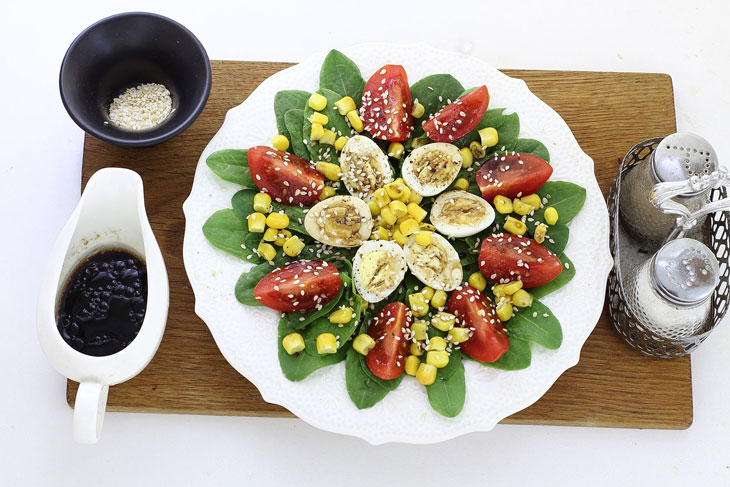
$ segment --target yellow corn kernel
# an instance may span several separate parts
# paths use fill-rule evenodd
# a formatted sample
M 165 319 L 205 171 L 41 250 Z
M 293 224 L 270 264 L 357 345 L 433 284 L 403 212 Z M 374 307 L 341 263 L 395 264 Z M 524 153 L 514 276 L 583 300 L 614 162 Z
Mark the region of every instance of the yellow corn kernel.
M 423 355 L 423 351 L 420 343 L 416 342 L 418 343 L 411 343 L 410 348 L 410 355 L 414 356 L 419 357 Z
M 376 240 L 389 240 L 390 236 L 390 234 L 389 230 L 384 227 L 380 226 L 378 226 L 373 232 L 371 239 Z
M 441 351 L 428 351 L 426 355 L 426 363 L 433 366 L 437 368 L 442 368 L 449 364 L 449 356 L 447 352 L 439 350 Z
M 512 295 L 520 289 L 522 289 L 523 285 L 522 281 L 520 280 L 516 280 L 504 284 L 504 293 L 507 295 Z
M 513 209 L 513 203 L 510 199 L 505 196 L 499 195 L 494 197 L 493 202 L 495 209 L 501 214 L 507 214 L 512 213 Z
M 356 132 L 360 133 L 363 131 L 364 127 L 363 123 L 358 114 L 356 110 L 352 110 L 346 114 L 346 117 L 350 123 L 351 126 Z
M 469 339 L 469 331 L 467 328 L 459 327 L 452 327 L 447 336 L 447 340 L 451 343 L 456 344 L 463 343 Z
M 454 189 L 465 191 L 468 190 L 469 186 L 469 181 L 465 178 L 459 178 L 455 180 L 454 185 L 453 184 Z
M 391 201 L 391 199 L 387 192 L 385 188 L 379 188 L 374 192 L 373 196 L 373 200 L 377 203 L 380 208 L 387 206 Z
M 533 209 L 531 205 L 524 203 L 520 198 L 515 198 L 512 203 L 514 212 L 521 216 L 528 215 Z
M 335 141 L 337 136 L 334 131 L 330 130 L 324 130 L 323 134 L 319 141 L 320 144 L 329 145 L 333 145 Z
M 547 227 L 546 225 L 541 223 L 536 228 L 534 234 L 534 240 L 539 243 L 543 243 L 546 237 L 547 231 Z
M 416 234 L 415 238 L 415 242 L 419 245 L 423 246 L 427 246 L 432 244 L 432 233 L 427 231 L 421 231 Z
M 431 385 L 435 382 L 437 373 L 437 368 L 433 365 L 426 363 L 421 363 L 417 369 L 416 378 L 420 383 L 426 386 Z
M 557 210 L 553 207 L 548 207 L 547 209 L 546 207 L 544 214 L 546 223 L 550 225 L 554 225 L 557 223 L 559 216 Z
M 286 352 L 290 355 L 303 351 L 305 348 L 305 343 L 303 338 L 301 334 L 297 333 L 292 333 L 285 336 L 282 341 L 282 345 Z
M 508 295 L 506 293 L 504 290 L 504 284 L 499 284 L 492 287 L 492 292 L 497 300 Z
M 405 373 L 412 376 L 416 376 L 419 367 L 421 363 L 420 359 L 417 356 L 411 355 L 406 358 L 405 365 Z
M 337 352 L 337 340 L 335 336 L 331 333 L 323 333 L 317 336 L 316 343 L 317 353 L 321 355 L 328 354 L 332 354 Z
M 336 164 L 322 161 L 316 163 L 316 169 L 321 173 L 328 179 L 332 181 L 336 181 L 339 180 L 342 174 L 340 166 Z
M 442 308 L 446 305 L 447 297 L 445 291 L 441 290 L 436 290 L 432 299 L 431 300 L 431 306 L 435 308 Z
M 402 201 L 394 200 L 390 202 L 388 206 L 391 212 L 398 218 L 405 216 L 408 212 L 406 205 Z
M 482 146 L 487 147 L 492 147 L 498 144 L 499 138 L 498 133 L 496 129 L 492 127 L 488 127 L 478 131 L 481 141 Z
M 308 100 L 308 106 L 316 111 L 320 111 L 324 109 L 327 105 L 327 98 L 320 94 L 316 93 L 312 93 L 312 94 Z
M 373 338 L 366 334 L 359 334 L 354 340 L 352 346 L 354 350 L 362 355 L 367 355 L 369 351 L 373 349 L 376 343 Z
M 462 167 L 467 168 L 471 167 L 473 163 L 473 155 L 470 149 L 466 147 L 464 147 L 460 149 L 460 152 L 463 160 L 462 164 Z
M 532 305 L 533 298 L 530 293 L 523 289 L 520 289 L 514 293 L 512 297 L 512 302 L 515 306 L 523 308 L 528 307 Z
M 480 159 L 486 156 L 486 149 L 480 142 L 474 141 L 470 143 L 469 148 L 471 151 L 474 159 Z
M 399 200 L 403 195 L 404 190 L 407 189 L 407 186 L 402 178 L 398 178 L 392 182 L 385 185 L 385 189 L 392 201 L 393 200 Z
M 416 101 L 413 105 L 412 112 L 412 116 L 415 118 L 420 118 L 424 115 L 425 111 L 425 107 L 420 103 Z
M 424 197 L 413 190 L 411 190 L 410 193 L 409 199 L 409 203 L 411 203 L 420 204 Z
M 428 312 L 428 303 L 427 303 L 424 295 L 420 293 L 414 293 L 408 296 L 411 311 L 415 317 L 421 317 L 425 316 Z
M 348 140 L 348 137 L 344 136 L 339 136 L 336 140 L 334 144 L 334 147 L 336 151 L 341 151 Z
M 356 110 L 356 105 L 353 98 L 346 96 L 338 100 L 334 104 L 340 114 L 344 116 L 351 111 Z
M 407 210 L 408 214 L 412 216 L 416 220 L 421 223 L 425 218 L 427 214 L 427 211 L 419 206 L 418 204 L 414 203 L 409 203 L 407 206 Z
M 409 238 L 403 234 L 400 230 L 401 229 L 397 229 L 392 234 L 393 238 L 399 245 L 403 246 L 407 243 Z
M 405 203 L 409 203 L 412 190 L 407 186 L 404 185 L 402 189 L 401 194 L 398 200 L 403 202 Z
M 429 223 L 422 222 L 419 224 L 419 228 L 421 231 L 436 232 L 436 228 L 432 225 Z
M 269 213 L 271 210 L 271 197 L 266 193 L 260 192 L 255 195 L 253 199 L 253 207 L 254 211 L 262 213 Z
M 400 159 L 405 151 L 404 147 L 401 143 L 397 142 L 392 142 L 388 148 L 387 155 L 396 159 Z
M 419 230 L 419 222 L 412 218 L 409 218 L 400 223 L 399 229 L 401 233 L 405 236 L 409 236 Z
M 447 331 L 454 325 L 455 321 L 455 317 L 453 314 L 441 311 L 434 315 L 430 323 L 436 328 L 442 331 Z
M 286 136 L 282 135 L 278 135 L 271 139 L 272 146 L 276 149 L 280 151 L 286 151 L 289 147 L 289 141 Z
M 319 112 L 315 112 L 309 117 L 309 121 L 312 123 L 318 123 L 324 126 L 328 123 L 329 120 L 327 115 L 323 114 Z
M 340 309 L 339 309 L 330 314 L 329 321 L 334 324 L 344 324 L 348 323 L 352 320 L 353 314 L 353 309 L 349 307 L 345 307 Z
M 525 223 L 510 216 L 507 219 L 503 226 L 504 230 L 515 235 L 524 235 L 527 229 Z
M 446 350 L 447 343 L 442 337 L 438 336 L 434 336 L 428 341 L 428 345 L 427 349 L 430 351 L 442 351 Z
M 428 324 L 426 321 L 420 320 L 414 322 L 410 327 L 414 334 L 414 338 L 421 341 L 426 340 L 427 336 L 427 332 Z
M 529 195 L 521 197 L 522 202 L 523 202 L 531 206 L 532 208 L 536 210 L 540 209 L 541 205 L 541 200 L 540 196 L 534 193 Z
M 286 240 L 283 246 L 283 249 L 286 254 L 291 257 L 296 257 L 304 249 L 305 245 L 297 236 L 293 236 Z
M 513 307 L 511 303 L 506 301 L 502 301 L 497 306 L 496 311 L 498 316 L 502 322 L 505 322 L 512 318 L 513 314 Z
M 279 231 L 278 229 L 271 228 L 267 228 L 265 232 L 264 233 L 263 240 L 267 242 L 273 242 L 277 239 Z
M 389 225 L 394 225 L 396 222 L 397 218 L 390 207 L 391 206 L 381 207 L 381 216 L 385 222 Z
M 271 244 L 261 241 L 257 247 L 257 251 L 259 255 L 268 261 L 272 261 L 276 256 L 276 250 Z
M 421 292 L 426 298 L 426 299 L 430 301 L 432 299 L 435 292 L 433 288 L 426 286 L 421 291 Z
M 267 217 L 263 213 L 255 212 L 250 214 L 247 218 L 248 228 L 249 232 L 259 233 L 263 233 L 265 230 Z
M 273 243 L 277 246 L 283 247 L 283 246 L 288 239 L 292 237 L 292 233 L 289 231 L 285 229 L 280 229 L 282 230 L 279 230 L 277 238 Z
M 314 123 L 311 125 L 310 140 L 313 141 L 317 141 L 321 139 L 321 138 L 324 134 L 324 129 L 322 125 L 318 123 Z
M 266 225 L 272 228 L 279 229 L 283 229 L 289 226 L 289 218 L 287 214 L 281 213 L 270 213 L 266 218 Z
M 381 209 L 377 202 L 373 200 L 370 200 L 367 204 L 373 217 L 380 215 Z
M 324 186 L 320 195 L 319 200 L 324 200 L 331 197 L 335 196 L 336 192 L 336 191 L 333 187 L 329 186 Z
M 482 292 L 486 287 L 487 283 L 484 275 L 480 272 L 475 272 L 469 276 L 468 280 L 468 284 Z

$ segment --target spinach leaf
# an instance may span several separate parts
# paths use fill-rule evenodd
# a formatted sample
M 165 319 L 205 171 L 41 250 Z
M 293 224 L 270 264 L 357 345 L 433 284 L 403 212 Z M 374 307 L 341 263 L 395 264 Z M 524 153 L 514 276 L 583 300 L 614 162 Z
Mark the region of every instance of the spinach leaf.
M 551 206 L 557 210 L 559 215 L 559 222 L 563 224 L 569 223 L 578 213 L 584 204 L 586 196 L 586 190 L 580 186 L 566 181 L 547 181 L 536 193 L 543 198 L 547 198 L 548 201 L 545 207 Z M 544 208 L 535 214 L 540 216 L 544 213 Z
M 286 112 L 292 109 L 302 109 L 306 104 L 310 95 L 308 92 L 300 90 L 284 90 L 277 93 L 274 99 L 274 109 L 276 120 L 277 128 L 280 134 L 285 136 L 291 141 L 292 135 L 285 122 L 285 116 Z
M 499 141 L 493 150 L 513 151 L 519 137 L 520 125 L 518 113 L 512 113 L 508 115 L 504 115 L 505 108 L 497 108 L 487 110 L 482 119 L 474 130 L 454 143 L 458 147 L 467 147 L 472 141 L 481 141 L 478 131 L 484 128 L 491 127 L 497 129 Z
M 206 159 L 206 163 L 213 172 L 222 179 L 250 188 L 257 188 L 249 170 L 247 155 L 248 150 L 230 149 L 225 149 L 213 153 Z
M 425 77 L 411 86 L 411 96 L 414 102 L 417 100 L 424 106 L 425 112 L 419 121 L 426 121 L 430 115 L 434 114 L 450 101 L 453 102 L 460 96 L 464 89 L 459 81 L 449 74 L 436 74 Z M 424 133 L 421 123 L 415 122 L 414 129 L 411 138 L 416 138 L 420 136 Z
M 561 326 L 559 322 L 548 307 L 535 298 L 530 307 L 522 308 L 506 323 L 510 341 L 514 338 L 527 341 L 533 341 L 551 350 L 557 349 L 561 345 L 563 337 Z
M 240 220 L 232 209 L 224 209 L 216 212 L 205 222 L 202 229 L 205 236 L 212 245 L 230 254 L 252 263 L 259 264 L 264 261 L 251 249 L 256 248 L 260 239 L 260 235 L 256 233 L 255 243 L 253 243 L 246 224 Z
M 334 49 L 329 52 L 324 61 L 320 73 L 320 89 L 327 89 L 345 96 L 350 96 L 359 107 L 365 83 L 365 81 L 362 76 L 360 70 L 354 62 L 342 53 Z
M 404 373 L 398 378 L 391 380 L 383 380 L 374 375 L 368 368 L 363 355 L 350 348 L 347 353 L 346 361 L 345 365 L 346 369 L 346 385 L 349 396 L 358 409 L 365 409 L 371 407 L 381 400 L 391 391 L 397 388 L 403 378 Z
M 316 91 L 327 98 L 327 106 L 319 112 L 328 117 L 328 122 L 324 128 L 334 131 L 337 137 L 344 135 L 348 137 L 353 134 L 346 118 L 341 114 L 333 104 L 343 96 L 326 88 Z M 316 161 L 325 161 L 334 163 L 338 162 L 337 152 L 332 145 L 325 145 L 315 142 L 309 141 L 307 145 L 311 160 Z M 309 139 L 311 132 L 311 123 L 309 119 L 315 111 L 307 105 L 304 111 L 304 116 L 302 132 L 304 139 Z
M 556 278 L 540 287 L 532 288 L 530 291 L 534 298 L 540 298 L 562 287 L 570 281 L 575 275 L 575 266 L 565 254 L 561 252 L 558 257 L 563 265 L 563 270 Z
M 333 354 L 323 355 L 312 355 L 303 351 L 290 356 L 283 347 L 282 341 L 285 336 L 296 331 L 287 325 L 286 317 L 282 317 L 279 322 L 278 329 L 278 355 L 281 368 L 284 375 L 291 381 L 301 381 L 315 371 L 321 368 L 338 363 L 344 360 L 348 349 L 344 347 Z
M 570 229 L 559 221 L 554 225 L 547 225 L 547 231 L 544 242 L 541 244 L 556 254 L 560 254 L 566 248 L 569 238 Z M 532 217 L 528 216 L 526 224 L 527 228 L 527 236 L 534 238 L 535 231 L 540 223 L 544 223 L 544 210 L 539 210 Z
M 309 235 L 304 226 L 305 213 L 303 208 L 295 206 L 288 206 L 282 205 L 272 200 L 272 212 L 278 212 L 283 211 L 289 218 L 288 230 L 305 235 Z M 231 201 L 233 209 L 236 215 L 240 220 L 245 222 L 249 214 L 253 213 L 253 199 L 259 190 L 247 189 L 243 189 L 234 194 Z M 262 235 L 256 234 L 260 242 Z
M 550 163 L 550 157 L 549 152 L 546 146 L 542 143 L 534 139 L 527 139 L 520 138 L 516 142 L 512 150 L 519 153 L 529 153 L 534 154 L 540 157 L 546 161 Z
M 249 306 L 263 306 L 260 302 L 253 297 L 253 292 L 257 284 L 262 279 L 275 268 L 267 262 L 258 265 L 243 273 L 239 278 L 235 286 L 235 295 L 238 301 Z
M 453 350 L 449 358 L 449 362 L 446 366 L 438 370 L 436 380 L 433 384 L 426 386 L 428 397 L 432 408 L 444 416 L 449 417 L 454 417 L 458 415 L 463 408 L 465 400 L 466 390 L 464 368 L 461 357 L 461 353 L 457 350 Z
M 284 116 L 285 123 L 290 136 L 291 149 L 295 155 L 306 160 L 309 160 L 309 151 L 304 141 L 304 137 L 302 131 L 304 120 L 304 110 L 299 108 L 297 109 L 292 109 L 287 111 Z
M 529 342 L 521 339 L 514 338 L 510 336 L 509 339 L 510 346 L 507 352 L 495 362 L 478 362 L 484 365 L 493 368 L 510 371 L 525 369 L 530 366 L 531 360 L 531 346 Z

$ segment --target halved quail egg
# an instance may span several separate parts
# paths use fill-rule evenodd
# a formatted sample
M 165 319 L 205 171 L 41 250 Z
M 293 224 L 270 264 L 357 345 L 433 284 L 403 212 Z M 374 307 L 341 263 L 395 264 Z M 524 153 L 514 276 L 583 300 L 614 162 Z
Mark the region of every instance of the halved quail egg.
M 408 266 L 415 277 L 428 286 L 445 291 L 451 291 L 461 284 L 463 272 L 459 256 L 453 246 L 441 235 L 433 233 L 430 245 L 423 246 L 417 243 L 415 234 L 410 237 L 404 247 L 404 252 Z
M 402 249 L 395 241 L 379 240 L 368 240 L 358 250 L 353 261 L 353 282 L 358 293 L 369 303 L 379 302 L 391 294 L 398 286 L 403 279 L 407 268 L 405 255 Z
M 342 172 L 341 178 L 351 195 L 366 199 L 377 190 L 393 180 L 393 171 L 387 157 L 374 141 L 365 136 L 355 135 L 346 142 L 340 154 L 339 161 Z
M 329 198 L 318 203 L 307 212 L 304 222 L 305 228 L 310 235 L 318 241 L 331 246 L 340 247 L 357 247 L 370 237 L 373 225 L 373 219 L 367 204 L 359 198 L 352 196 L 341 195 Z
M 403 178 L 408 186 L 419 194 L 425 196 L 433 196 L 444 190 L 454 181 L 462 167 L 463 160 L 460 151 L 456 146 L 446 143 L 431 143 L 413 150 L 404 161 L 401 171 Z
M 439 232 L 452 237 L 464 237 L 473 235 L 487 228 L 495 219 L 494 211 L 490 204 L 482 198 L 466 191 L 455 190 L 446 192 L 438 196 L 434 202 L 430 212 L 430 220 Z

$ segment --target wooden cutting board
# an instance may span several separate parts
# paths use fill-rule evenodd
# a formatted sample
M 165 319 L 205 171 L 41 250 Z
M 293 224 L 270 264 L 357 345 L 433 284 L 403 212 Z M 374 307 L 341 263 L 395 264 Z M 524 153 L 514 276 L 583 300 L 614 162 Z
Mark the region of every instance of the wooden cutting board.
M 188 195 L 200 153 L 222 124 L 226 111 L 242 102 L 262 80 L 291 64 L 277 63 L 213 61 L 213 87 L 207 106 L 196 122 L 181 135 L 156 147 L 140 149 L 113 147 L 86 136 L 83 160 L 83 184 L 97 170 L 107 166 L 127 167 L 140 173 L 144 181 L 147 210 L 168 267 L 170 283 L 170 308 L 167 326 L 159 351 L 146 369 L 135 378 L 110 389 L 108 403 L 109 411 L 265 416 L 292 416 L 285 408 L 264 402 L 255 387 L 225 362 L 205 324 L 194 314 L 194 297 L 183 267 L 182 244 L 185 223 L 181 205 Z M 565 372 L 538 402 L 502 421 L 509 423 L 679 429 L 688 428 L 692 421 L 692 395 L 690 357 L 669 361 L 644 357 L 624 343 L 613 327 L 606 309 L 584 347 L 578 365 Z M 605 196 L 617 172 L 619 160 L 637 141 L 674 132 L 676 128 L 671 77 L 660 74 L 505 70 L 505 74 L 525 80 L 533 92 L 563 116 L 584 151 L 594 159 L 596 177 Z M 73 405 L 78 384 L 69 381 L 66 400 Z

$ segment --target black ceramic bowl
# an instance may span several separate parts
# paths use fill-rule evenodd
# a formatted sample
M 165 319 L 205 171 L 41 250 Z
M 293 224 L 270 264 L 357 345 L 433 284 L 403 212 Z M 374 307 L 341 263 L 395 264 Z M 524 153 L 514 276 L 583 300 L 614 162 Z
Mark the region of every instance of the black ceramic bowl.
M 211 86 L 211 67 L 206 51 L 197 38 L 182 25 L 168 18 L 151 13 L 131 12 L 108 17 L 90 26 L 73 41 L 63 60 L 60 73 L 60 91 L 64 106 L 74 121 L 89 134 L 112 145 L 141 147 L 154 145 L 176 136 L 188 127 L 201 112 L 207 100 Z M 145 83 L 157 83 L 165 85 L 171 93 L 173 112 L 165 121 L 150 129 L 138 131 L 125 130 L 114 125 L 108 115 L 110 103 L 127 89 Z

